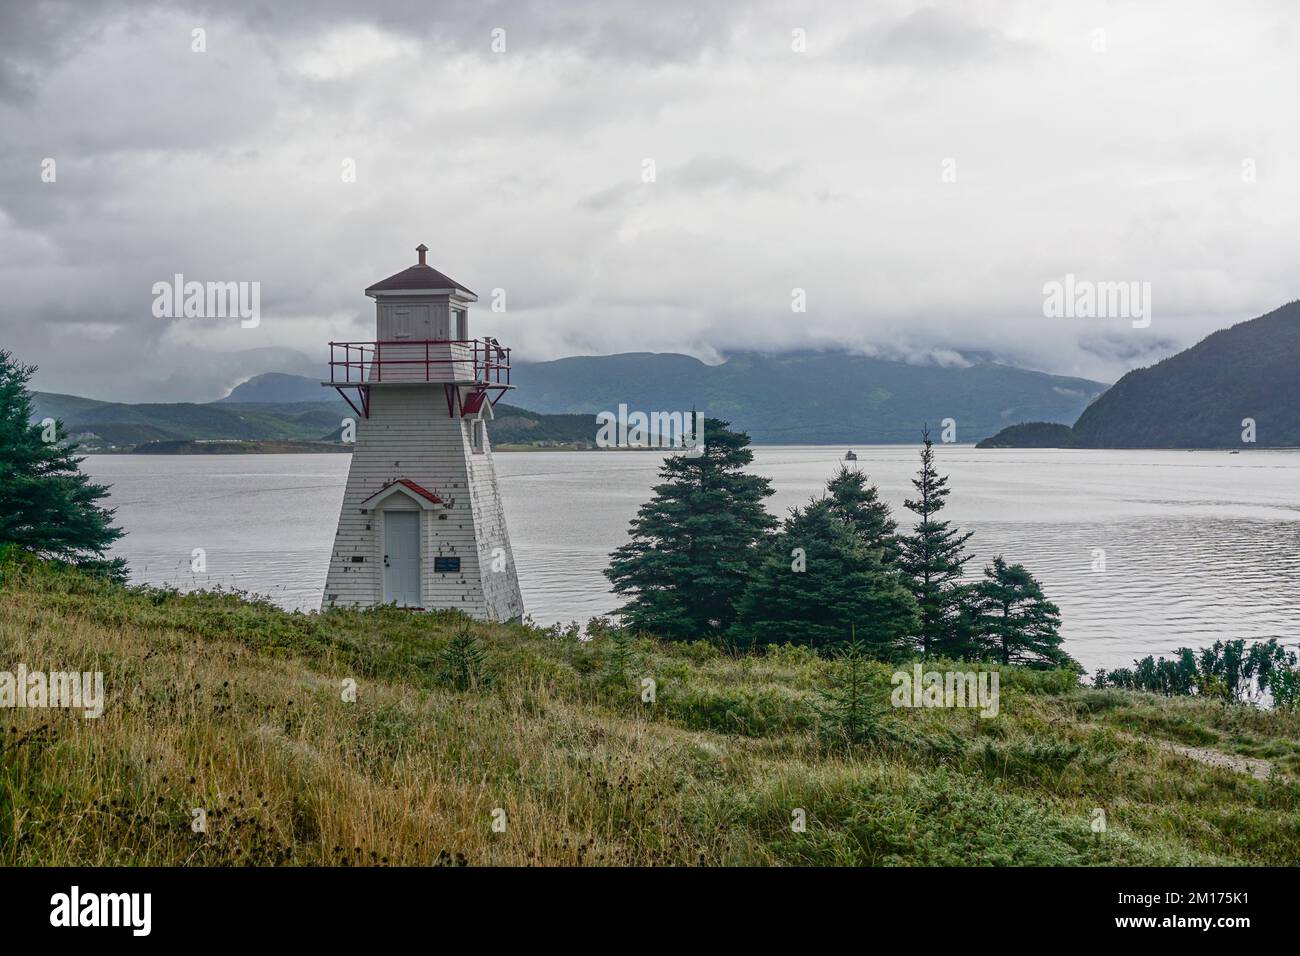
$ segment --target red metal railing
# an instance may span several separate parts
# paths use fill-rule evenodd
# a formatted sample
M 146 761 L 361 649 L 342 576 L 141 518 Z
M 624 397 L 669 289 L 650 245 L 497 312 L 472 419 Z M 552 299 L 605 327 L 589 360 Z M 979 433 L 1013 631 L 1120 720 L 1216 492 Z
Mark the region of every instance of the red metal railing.
M 469 340 L 404 340 L 357 342 L 330 342 L 330 383 L 336 386 L 418 382 L 441 383 L 457 382 L 504 389 L 511 388 L 510 349 L 497 345 L 494 340 L 473 339 Z

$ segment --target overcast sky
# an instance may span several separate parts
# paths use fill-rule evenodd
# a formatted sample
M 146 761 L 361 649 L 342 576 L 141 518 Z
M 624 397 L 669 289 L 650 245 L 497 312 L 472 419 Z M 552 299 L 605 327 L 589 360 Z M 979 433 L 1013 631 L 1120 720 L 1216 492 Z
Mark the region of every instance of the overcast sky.
M 724 3 L 476 2 L 22 3 L 0 0 L 0 345 L 41 366 L 37 388 L 132 401 L 209 400 L 261 370 L 305 371 L 325 360 L 327 340 L 373 338 L 373 308 L 364 287 L 415 262 L 414 246 L 427 243 L 430 263 L 480 294 L 471 331 L 493 334 L 528 359 L 645 350 L 691 353 L 711 362 L 740 349 L 846 348 L 915 361 L 957 361 L 975 351 L 1034 368 L 1107 380 L 1300 296 L 1300 123 L 1300 8 L 1293 2 Z M 1151 282 L 1152 321 L 1043 317 L 1043 284 L 1065 277 Z M 260 282 L 262 320 L 154 318 L 152 285 L 178 273 L 188 280 Z M 496 288 L 506 290 L 504 315 L 486 308 Z M 807 312 L 792 312 L 792 289 L 806 290 Z

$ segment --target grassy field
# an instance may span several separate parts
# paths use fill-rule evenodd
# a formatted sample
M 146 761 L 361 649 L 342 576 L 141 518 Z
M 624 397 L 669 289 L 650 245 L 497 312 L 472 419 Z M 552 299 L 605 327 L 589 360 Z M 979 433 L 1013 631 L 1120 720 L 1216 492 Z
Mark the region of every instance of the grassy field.
M 665 645 L 644 638 L 622 649 L 606 634 L 585 642 L 557 629 L 471 625 L 485 658 L 482 684 L 459 691 L 444 672 L 444 648 L 465 622 L 451 614 L 413 614 L 392 609 L 295 615 L 235 596 L 130 590 L 52 567 L 9 564 L 0 583 L 0 669 L 104 671 L 108 706 L 99 720 L 57 710 L 0 709 L 0 865 L 528 865 L 1294 864 L 1300 857 L 1300 717 L 1237 706 L 1077 687 L 1071 673 L 1001 668 L 1000 716 L 987 720 L 965 710 L 888 710 L 880 743 L 849 752 L 818 735 L 817 692 L 831 665 L 799 650 L 736 658 L 704 645 Z M 1194 749 L 1267 761 L 1268 779 L 1187 755 Z M 893 668 L 880 664 L 873 675 L 886 702 Z M 640 678 L 656 681 L 656 702 L 641 703 Z M 1097 807 L 1107 815 L 1104 833 L 1089 827 Z M 191 828 L 196 808 L 206 815 L 206 833 Z M 354 703 L 340 692 L 348 678 L 358 684 Z M 796 810 L 806 814 L 806 831 L 791 829 Z

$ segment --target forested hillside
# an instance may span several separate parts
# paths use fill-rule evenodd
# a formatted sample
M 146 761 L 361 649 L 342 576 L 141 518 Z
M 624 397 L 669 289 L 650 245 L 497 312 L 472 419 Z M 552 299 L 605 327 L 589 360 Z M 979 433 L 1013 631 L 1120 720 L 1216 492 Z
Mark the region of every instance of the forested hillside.
M 1211 334 L 1198 344 L 1151 367 L 1130 371 L 1085 410 L 1067 434 L 1049 423 L 1035 422 L 1014 426 L 981 443 L 981 447 L 1178 448 L 1300 447 L 1300 301 L 1292 302 L 1268 314 Z

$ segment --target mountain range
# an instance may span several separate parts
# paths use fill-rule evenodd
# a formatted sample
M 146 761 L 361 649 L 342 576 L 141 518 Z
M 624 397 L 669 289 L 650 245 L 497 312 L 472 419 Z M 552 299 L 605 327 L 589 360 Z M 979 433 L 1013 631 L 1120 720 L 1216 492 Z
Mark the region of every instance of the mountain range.
M 589 443 L 595 438 L 595 413 L 626 405 L 630 411 L 703 411 L 747 431 L 757 443 L 881 443 L 917 441 L 923 424 L 956 419 L 958 441 L 974 441 L 989 436 L 1009 423 L 1028 416 L 1066 423 L 1106 388 L 1102 383 L 1026 370 L 986 361 L 962 366 L 917 366 L 846 353 L 806 352 L 772 356 L 744 353 L 712 366 L 685 355 L 642 352 L 515 364 L 510 404 L 498 404 L 492 431 L 495 444 Z M 56 417 L 91 450 L 126 450 L 151 442 L 213 441 L 328 442 L 338 439 L 342 418 L 354 413 L 314 377 L 274 372 L 255 375 L 215 402 L 127 404 L 52 393 L 36 393 L 36 417 Z
M 979 444 L 983 447 L 1172 448 L 1240 448 L 1250 446 L 1242 437 L 1253 429 L 1254 444 L 1265 447 L 1300 447 L 1300 301 L 1294 301 L 1267 314 L 1216 332 L 1190 348 L 1154 365 L 1129 372 L 1082 412 L 1071 428 L 1049 420 L 1018 424 Z
M 274 445 L 260 450 L 333 450 L 325 447 L 315 449 L 300 443 L 339 443 L 344 418 L 356 415 L 336 394 L 331 399 L 316 380 L 273 373 L 241 385 L 242 397 L 230 397 L 216 402 L 134 404 L 107 402 L 56 393 L 34 392 L 34 421 L 48 417 L 62 420 L 68 433 L 88 452 L 147 451 L 168 452 L 196 450 L 185 443 L 256 442 Z M 540 414 L 500 403 L 491 433 L 495 445 L 590 444 L 595 433 L 591 416 Z M 312 394 L 316 401 L 249 401 L 246 396 L 269 397 L 284 394 L 294 399 Z M 263 377 L 273 379 L 270 383 L 258 381 Z M 255 449 L 231 447 L 230 451 Z
M 958 442 L 977 441 L 1015 422 L 1030 418 L 1069 423 L 1107 387 L 1099 382 L 1032 371 L 986 361 L 960 366 L 914 365 L 843 352 L 800 352 L 775 355 L 740 353 L 715 366 L 681 354 L 637 353 L 571 358 L 515 365 L 513 380 L 518 387 L 509 399 L 518 405 L 544 414 L 616 412 L 622 403 L 632 411 L 702 411 L 744 430 L 758 443 L 818 444 L 916 442 L 925 423 L 935 426 L 945 418 L 956 419 Z

